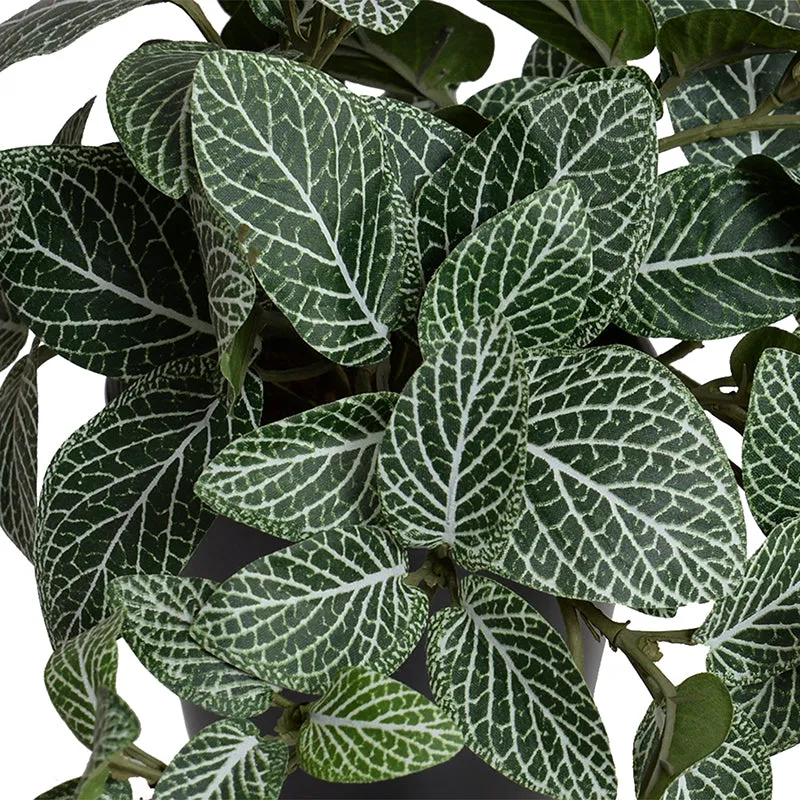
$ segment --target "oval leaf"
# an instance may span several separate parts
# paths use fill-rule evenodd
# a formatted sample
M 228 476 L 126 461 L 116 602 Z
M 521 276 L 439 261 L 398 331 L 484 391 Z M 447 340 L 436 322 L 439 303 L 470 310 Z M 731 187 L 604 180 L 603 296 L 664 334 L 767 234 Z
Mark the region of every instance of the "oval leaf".
M 392 33 L 400 28 L 417 5 L 421 0 L 321 0 L 323 4 L 330 8 L 343 18 L 357 25 L 385 34 Z
M 533 44 L 523 67 L 523 77 L 562 78 L 580 70 L 585 66 L 581 63 L 539 37 Z

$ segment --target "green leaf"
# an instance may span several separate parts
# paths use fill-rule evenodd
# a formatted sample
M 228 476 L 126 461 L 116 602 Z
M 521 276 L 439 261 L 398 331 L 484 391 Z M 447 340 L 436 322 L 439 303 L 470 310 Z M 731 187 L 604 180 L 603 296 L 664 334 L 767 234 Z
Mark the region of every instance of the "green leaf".
M 84 106 L 79 109 L 71 116 L 60 130 L 55 139 L 53 144 L 66 146 L 71 145 L 78 146 L 82 143 L 87 122 L 97 97 L 92 97 Z
M 767 754 L 771 756 L 784 751 L 800 742 L 800 667 L 796 667 L 771 677 L 762 682 L 731 687 L 730 691 L 735 705 L 742 708 L 756 724 L 766 746 Z
M 279 44 L 280 38 L 278 30 L 285 29 L 285 25 L 280 25 L 273 28 L 263 25 L 247 1 L 243 0 L 230 10 L 231 17 L 222 30 L 220 36 L 226 47 L 236 50 L 249 51 L 262 51 L 268 48 Z M 254 8 L 257 0 L 253 1 Z
M 470 138 L 476 136 L 484 130 L 491 122 L 468 106 L 461 104 L 455 104 L 438 109 L 431 114 L 434 118 L 445 120 L 463 132 Z
M 278 739 L 261 737 L 255 725 L 249 721 L 225 719 L 213 723 L 204 728 L 181 749 L 158 782 L 153 800 L 184 800 L 189 797 L 201 797 L 205 800 L 229 800 L 233 798 L 267 800 L 277 800 L 285 777 L 288 759 L 288 747 Z
M 612 54 L 623 61 L 641 58 L 650 53 L 655 44 L 655 27 L 651 13 L 645 0 L 579 0 L 575 3 L 521 2 L 514 0 L 480 0 L 486 5 L 532 31 L 537 36 L 581 62 L 591 66 L 603 66 L 611 63 Z
M 792 57 L 783 53 L 752 58 L 738 63 L 716 67 L 692 76 L 667 97 L 667 105 L 675 132 L 707 124 L 750 115 L 775 90 Z M 690 164 L 710 164 L 718 166 L 734 166 L 743 158 L 755 153 L 786 159 L 789 164 L 796 163 L 800 154 L 800 130 L 785 129 L 770 131 L 758 131 L 685 145 L 682 149 Z M 800 102 L 786 104 L 782 113 L 792 113 L 800 110 Z
M 493 123 L 443 166 L 422 186 L 416 204 L 423 264 L 428 277 L 454 247 L 483 222 L 534 191 L 567 179 L 574 180 L 588 212 L 592 235 L 594 272 L 592 289 L 587 299 L 581 333 L 587 343 L 599 332 L 624 297 L 645 252 L 652 225 L 657 160 L 654 127 L 654 107 L 648 91 L 635 79 L 602 80 L 539 95 Z
M 53 53 L 65 47 L 100 25 L 147 4 L 153 0 L 40 0 L 30 7 L 0 23 L 0 71 L 21 60 L 35 56 Z
M 416 195 L 422 183 L 453 155 L 467 143 L 469 137 L 448 122 L 408 104 L 386 98 L 373 98 L 370 102 L 372 112 L 383 133 L 387 148 L 386 155 L 397 177 L 404 195 L 409 201 Z
M 268 294 L 307 342 L 333 360 L 350 365 L 378 362 L 389 354 L 389 332 L 405 323 L 409 311 L 400 290 L 404 276 L 396 261 L 405 259 L 397 236 L 411 210 L 399 206 L 394 179 L 386 168 L 383 140 L 365 101 L 319 71 L 276 57 L 219 51 L 203 58 L 197 71 L 193 104 L 194 147 L 201 177 L 212 203 L 241 235 L 252 254 L 254 272 Z
M 530 393 L 524 511 L 505 552 L 492 570 L 525 584 L 561 596 L 657 608 L 670 607 L 712 599 L 727 592 L 740 578 L 744 554 L 745 528 L 737 486 L 715 432 L 699 405 L 670 372 L 651 357 L 620 346 L 529 355 L 526 366 Z
M 182 698 L 218 714 L 240 718 L 252 717 L 269 710 L 274 689 L 260 680 L 238 670 L 199 647 L 188 633 L 196 615 L 216 590 L 217 584 L 206 579 L 135 575 L 116 579 L 109 585 L 108 596 L 111 609 L 124 613 L 123 632 L 124 638 L 141 662 L 156 678 Z
M 12 541 L 29 560 L 33 560 L 34 542 L 36 532 L 38 419 L 37 369 L 42 360 L 35 339 L 31 351 L 20 359 L 9 372 L 0 389 L 0 525 Z
M 241 251 L 236 233 L 211 204 L 200 186 L 193 183 L 189 195 L 189 205 L 194 223 L 204 268 L 210 314 L 216 337 L 221 372 L 230 383 L 236 397 L 241 392 L 253 352 L 253 321 L 252 315 L 256 300 L 255 282 L 251 269 Z
M 430 624 L 427 654 L 430 679 L 435 699 L 460 725 L 468 747 L 497 771 L 530 789 L 558 797 L 610 800 L 616 796 L 616 777 L 607 735 L 590 693 L 559 634 L 532 607 L 512 591 L 484 577 L 469 574 L 460 584 L 460 605 L 437 611 Z
M 209 464 L 194 488 L 198 496 L 218 513 L 286 539 L 301 540 L 321 531 L 374 522 L 379 510 L 377 483 L 375 473 L 378 450 L 397 399 L 396 394 L 374 393 L 345 398 L 265 426 L 233 442 Z
M 558 78 L 565 77 L 584 68 L 582 63 L 540 38 L 534 42 L 523 66 L 523 76 L 534 78 Z
M 767 348 L 777 348 L 800 354 L 800 337 L 779 328 L 771 327 L 763 327 L 746 334 L 736 345 L 730 355 L 731 374 L 740 388 L 749 393 L 759 361 Z M 749 423 L 753 425 L 753 414 Z M 780 391 L 784 388 L 786 384 L 782 384 Z
M 34 800 L 74 800 L 80 784 L 80 779 L 73 779 L 57 786 L 45 793 L 39 796 Z M 99 800 L 132 800 L 133 796 L 131 786 L 128 782 L 112 781 L 107 781 L 104 793 L 100 796 Z
M 736 170 L 707 166 L 681 167 L 658 178 L 658 208 L 653 236 L 626 305 L 619 313 L 620 325 L 633 333 L 698 340 L 731 336 L 783 318 L 800 306 L 800 241 L 795 222 L 800 200 L 786 189 Z
M 136 172 L 116 144 L 101 147 L 36 147 L 0 152 L 0 170 L 6 170 L 23 189 L 25 199 L 13 241 L 0 266 L 3 283 L 10 302 L 45 344 L 79 365 L 113 377 L 136 376 L 172 359 L 213 349 L 202 270 L 188 209 L 154 190 Z
M 233 417 L 227 415 L 220 382 L 210 359 L 191 359 L 159 368 L 127 387 L 122 395 L 71 436 L 59 450 L 48 468 L 40 504 L 35 560 L 42 607 L 51 638 L 57 643 L 93 625 L 106 612 L 105 587 L 114 577 L 130 574 L 179 572 L 214 517 L 193 494 L 193 485 L 207 461 L 232 439 L 251 430 L 258 415 L 258 401 L 245 409 L 246 396 L 260 399 L 261 388 L 255 379 Z
M 53 706 L 79 741 L 91 749 L 98 713 L 98 693 L 101 688 L 111 689 L 115 688 L 118 659 L 117 642 L 122 630 L 122 615 L 114 613 L 93 627 L 63 644 L 52 654 L 45 667 L 44 681 Z
M 19 320 L 0 289 L 0 371 L 4 370 L 13 363 L 27 342 L 28 334 L 28 328 Z
M 510 325 L 498 319 L 480 320 L 457 340 L 441 347 L 434 358 L 421 366 L 406 387 L 397 404 L 381 448 L 378 462 L 382 515 L 400 541 L 409 547 L 433 548 L 446 543 L 461 564 L 479 569 L 493 560 L 518 516 L 521 481 L 524 469 L 524 420 L 526 397 L 523 367 Z
M 742 465 L 746 497 L 754 517 L 764 532 L 769 533 L 778 525 L 800 516 L 800 453 L 797 448 L 800 441 L 800 354 L 772 347 L 764 353 L 755 372 L 743 442 Z
M 738 162 L 736 167 L 744 172 L 753 174 L 772 182 L 784 185 L 795 192 L 800 184 L 800 170 L 794 169 L 767 156 L 757 155 L 751 155 Z
M 112 760 L 139 737 L 141 730 L 139 720 L 127 704 L 114 692 L 102 686 L 97 691 L 97 715 L 90 758 L 78 789 L 77 800 L 100 800 L 105 792 Z
M 340 672 L 320 699 L 311 704 L 308 718 L 301 728 L 298 749 L 303 771 L 329 782 L 366 783 L 392 779 L 423 770 L 448 760 L 462 749 L 463 739 L 453 722 L 431 701 L 406 685 L 360 665 Z
M 181 198 L 190 188 L 190 171 L 193 166 L 191 125 L 189 112 L 193 74 L 201 58 L 216 49 L 213 45 L 196 42 L 154 42 L 144 44 L 120 63 L 113 72 L 108 86 L 107 101 L 111 121 L 125 151 L 139 172 L 155 187 L 170 197 Z
M 800 650 L 796 647 L 800 633 L 800 560 L 797 556 L 797 540 L 800 533 L 800 519 L 794 518 L 775 528 L 748 563 L 743 579 L 735 590 L 716 601 L 706 621 L 694 636 L 695 641 L 709 647 L 707 661 L 708 669 L 733 685 L 754 683 L 779 674 L 800 663 Z
M 435 273 L 426 291 L 419 317 L 419 337 L 423 352 L 428 360 L 452 338 L 482 319 L 499 315 L 508 321 L 522 349 L 566 343 L 579 323 L 592 279 L 591 236 L 583 204 L 573 182 L 566 181 L 532 194 L 491 218 L 460 242 Z
M 429 601 L 423 591 L 402 582 L 409 569 L 404 551 L 384 532 L 363 526 L 323 533 L 255 561 L 223 583 L 200 612 L 190 632 L 201 646 L 232 664 L 271 683 L 298 691 L 318 693 L 325 690 L 338 670 L 363 663 L 388 674 L 401 665 L 423 634 Z
M 720 798 L 746 797 L 759 800 L 764 796 L 753 793 L 763 784 L 763 758 L 749 748 L 756 743 L 750 736 L 751 731 L 744 716 L 739 718 L 737 728 L 731 725 L 736 722 L 729 692 L 717 676 L 701 673 L 689 677 L 677 686 L 678 698 L 668 700 L 669 708 L 650 706 L 637 732 L 634 747 L 634 772 L 641 797 L 672 800 L 713 800 Z M 723 794 L 716 793 L 729 785 L 731 779 L 736 780 L 742 792 L 736 790 Z
M 778 24 L 793 27 L 800 27 L 800 13 L 794 0 L 775 0 L 766 4 L 761 0 L 658 0 L 650 3 L 656 22 L 659 27 L 669 18 L 683 15 L 689 12 L 712 8 L 737 8 L 758 14 Z
M 385 34 L 393 33 L 401 27 L 421 0 L 320 0 L 326 6 L 345 19 L 357 25 Z

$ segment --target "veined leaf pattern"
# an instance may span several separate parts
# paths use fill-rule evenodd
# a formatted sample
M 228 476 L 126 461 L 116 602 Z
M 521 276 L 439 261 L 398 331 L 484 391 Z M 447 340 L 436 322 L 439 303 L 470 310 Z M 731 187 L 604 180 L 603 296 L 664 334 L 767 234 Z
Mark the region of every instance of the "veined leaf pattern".
M 12 364 L 25 345 L 28 337 L 28 329 L 16 316 L 1 289 L 0 292 L 0 372 Z
M 113 578 L 133 573 L 178 573 L 214 517 L 193 494 L 193 484 L 210 458 L 232 439 L 249 431 L 259 415 L 261 386 L 255 379 L 231 417 L 227 413 L 213 362 L 208 358 L 187 360 L 159 368 L 126 388 L 122 395 L 71 436 L 59 450 L 48 468 L 40 502 L 35 561 L 43 612 L 53 642 L 62 641 L 93 625 L 106 612 L 105 587 Z
M 107 95 L 108 108 L 113 126 L 127 154 L 140 173 L 155 187 L 170 197 L 181 198 L 190 187 L 190 171 L 193 165 L 190 105 L 193 74 L 201 58 L 216 48 L 212 45 L 196 42 L 155 42 L 144 44 L 119 64 L 110 78 Z
M 0 153 L 0 165 L 23 189 L 24 196 L 15 236 L 0 266 L 4 288 L 13 306 L 45 344 L 79 365 L 115 377 L 135 376 L 171 359 L 213 350 L 206 295 L 196 240 L 187 208 L 153 189 L 135 170 L 116 144 L 99 147 L 34 147 Z
M 800 355 L 779 348 L 768 348 L 759 359 L 754 376 L 743 443 L 742 462 L 745 491 L 749 506 L 756 520 L 764 532 L 768 533 L 780 523 L 800 516 Z
M 301 540 L 321 531 L 374 522 L 379 510 L 376 464 L 379 449 L 398 396 L 388 393 L 373 393 L 344 398 L 263 427 L 238 439 L 224 449 L 207 467 L 195 487 L 198 496 L 218 513 L 286 539 Z
M 585 69 L 585 65 L 550 44 L 539 37 L 533 44 L 523 67 L 523 77 L 537 77 L 556 78 L 565 77 L 575 72 Z
M 658 0 L 649 4 L 659 26 L 669 18 L 700 10 L 712 8 L 728 8 L 748 11 L 770 19 L 774 23 L 791 27 L 800 27 L 800 12 L 792 0 L 772 0 L 768 3 L 758 0 Z
M 428 276 L 465 236 L 491 217 L 532 192 L 567 179 L 574 180 L 588 211 L 592 232 L 594 266 L 593 285 L 585 306 L 582 339 L 587 342 L 597 334 L 626 294 L 647 247 L 655 208 L 653 193 L 656 177 L 655 107 L 648 90 L 635 78 L 603 80 L 540 94 L 494 122 L 435 173 L 421 188 L 416 202 L 423 266 Z
M 93 97 L 83 106 L 72 115 L 61 128 L 54 141 L 55 145 L 72 146 L 78 146 L 82 143 L 87 123 L 97 97 Z
M 616 780 L 608 737 L 588 689 L 558 633 L 529 604 L 512 591 L 484 577 L 469 574 L 460 584 L 460 605 L 437 611 L 430 624 L 427 654 L 430 679 L 435 699 L 461 726 L 467 746 L 498 771 L 530 789 L 561 798 L 581 797 L 587 800 L 612 800 L 616 795 Z
M 800 303 L 800 240 L 795 223 L 799 203 L 794 193 L 738 170 L 707 166 L 682 167 L 658 178 L 658 206 L 654 233 L 627 302 L 619 314 L 620 324 L 628 330 L 646 335 L 699 340 L 729 336 L 777 321 L 796 309 Z
M 271 683 L 302 692 L 323 692 L 339 669 L 361 664 L 389 674 L 402 664 L 423 633 L 427 617 L 428 601 L 423 591 L 402 582 L 409 569 L 405 553 L 386 533 L 365 526 L 326 532 L 255 561 L 223 583 L 199 613 L 191 632 L 201 646 L 232 664 Z
M 81 783 L 81 779 L 74 779 L 59 785 L 39 796 L 34 800 L 75 800 L 76 794 Z M 108 781 L 103 792 L 97 800 L 132 800 L 133 796 L 131 786 L 129 782 L 115 781 Z
M 325 5 L 333 10 L 342 17 L 357 25 L 385 34 L 392 33 L 402 26 L 408 16 L 421 0 L 321 0 Z
M 231 800 L 236 797 L 245 800 L 278 800 L 285 776 L 288 759 L 288 748 L 280 739 L 261 737 L 255 724 L 244 720 L 223 719 L 206 726 L 177 754 L 159 781 L 154 796 L 154 800 L 184 800 L 188 797 L 201 797 L 205 800 Z
M 508 321 L 521 348 L 529 348 L 566 343 L 578 325 L 592 280 L 592 244 L 586 213 L 575 185 L 569 180 L 534 193 L 486 221 L 463 240 L 439 267 L 428 286 L 419 315 L 419 335 L 423 353 L 429 359 L 455 335 L 484 318 L 500 315 Z
M 459 339 L 440 348 L 434 359 L 422 365 L 407 385 L 396 406 L 379 454 L 379 488 L 382 506 L 381 513 L 401 542 L 408 546 L 433 548 L 443 543 L 452 547 L 455 559 L 469 568 L 480 568 L 492 562 L 517 517 L 524 464 L 525 379 L 516 342 L 509 324 L 491 317 L 468 329 Z
M 332 360 L 351 365 L 378 362 L 389 354 L 388 332 L 405 324 L 409 310 L 400 291 L 405 271 L 396 265 L 404 261 L 397 217 L 411 218 L 404 198 L 391 191 L 394 179 L 386 164 L 383 139 L 365 101 L 320 72 L 279 57 L 223 51 L 204 57 L 196 73 L 193 106 L 194 147 L 201 178 L 212 203 L 243 237 L 252 254 L 255 276 L 308 343 Z
M 373 98 L 369 101 L 372 113 L 381 129 L 387 146 L 386 157 L 391 164 L 405 197 L 412 200 L 425 180 L 469 141 L 469 137 L 453 125 L 407 103 L 386 98 Z
M 749 562 L 742 581 L 735 591 L 717 600 L 704 624 L 695 635 L 694 640 L 709 647 L 707 662 L 708 669 L 718 674 L 727 682 L 733 684 L 750 684 L 779 674 L 800 663 L 800 651 L 797 646 L 800 630 L 800 556 L 797 551 L 797 542 L 800 535 L 800 520 L 793 518 L 774 529 Z
M 298 749 L 303 770 L 323 780 L 335 782 L 358 783 L 381 781 L 404 776 L 430 767 L 447 760 L 460 751 L 463 745 L 463 737 L 452 721 L 431 701 L 406 685 L 365 667 L 353 667 L 339 673 L 322 697 L 311 705 L 308 718 L 301 728 Z
M 92 748 L 97 712 L 98 692 L 102 686 L 112 690 L 116 683 L 118 659 L 117 641 L 122 631 L 122 614 L 115 613 L 88 630 L 66 642 L 52 654 L 47 663 L 44 674 L 45 685 L 54 707 L 78 740 L 87 747 Z
M 744 558 L 745 527 L 736 484 L 714 430 L 698 404 L 666 369 L 649 357 L 623 346 L 598 349 L 529 354 L 526 371 L 529 377 L 528 456 L 524 489 L 524 512 L 494 572 L 556 595 L 655 608 L 671 607 L 715 598 L 730 590 L 740 577 Z
M 108 587 L 110 607 L 124 614 L 123 629 L 124 638 L 144 666 L 160 681 L 180 697 L 218 714 L 247 719 L 269 709 L 274 688 L 226 663 L 200 647 L 188 634 L 198 612 L 216 590 L 218 584 L 209 580 L 161 575 L 133 575 L 116 579 Z
M 152 0 L 39 0 L 30 7 L 0 23 L 0 71 L 21 60 L 35 56 L 53 53 L 67 46 L 94 28 L 141 6 L 148 4 Z

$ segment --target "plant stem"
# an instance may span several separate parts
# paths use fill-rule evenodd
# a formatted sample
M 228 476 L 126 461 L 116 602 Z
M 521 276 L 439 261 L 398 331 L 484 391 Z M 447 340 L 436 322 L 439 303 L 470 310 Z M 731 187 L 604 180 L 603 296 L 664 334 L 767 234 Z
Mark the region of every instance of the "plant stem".
M 576 29 L 594 48 L 606 66 L 618 65 L 622 62 L 612 54 L 608 44 L 598 36 L 584 22 L 577 3 L 571 0 L 569 9 L 559 0 L 538 0 L 544 5 L 557 14 Z
M 668 365 L 680 360 L 696 350 L 704 347 L 703 341 L 682 341 L 658 356 L 658 360 L 663 364 Z
M 335 30 L 329 37 L 319 52 L 313 58 L 311 62 L 312 66 L 322 69 L 344 39 L 353 27 L 352 23 L 344 19 L 340 18 Z
M 736 430 L 739 434 L 743 434 L 747 415 L 745 410 L 735 403 L 720 402 L 720 398 L 724 401 L 724 395 L 716 396 L 708 402 L 701 391 L 698 398 L 697 391 L 701 389 L 701 384 L 690 377 L 672 365 L 668 364 L 669 370 L 684 383 L 696 397 L 704 409 L 718 419 Z
M 195 0 L 172 0 L 173 3 L 183 9 L 192 20 L 208 42 L 224 48 L 225 44 L 220 35 L 209 21 L 202 9 Z
M 130 745 L 111 759 L 109 765 L 111 774 L 117 779 L 124 780 L 134 777 L 140 777 L 145 779 L 151 787 L 155 786 L 166 768 L 165 764 L 134 745 Z
M 699 126 L 685 130 L 659 140 L 659 152 L 664 152 L 670 149 L 715 138 L 722 138 L 760 130 L 772 130 L 800 128 L 800 114 L 789 114 L 765 116 L 752 114 L 742 118 L 731 119 L 716 123 Z
M 567 637 L 567 644 L 571 654 L 581 675 L 585 675 L 585 656 L 582 636 L 580 626 L 580 619 L 575 608 L 569 600 L 562 598 L 558 598 L 558 602 L 561 613 L 564 620 Z
M 640 639 L 643 637 L 652 641 L 658 641 L 688 645 L 694 645 L 693 637 L 697 629 L 692 628 L 686 629 L 660 631 L 649 631 L 633 630 L 629 629 L 628 632 L 632 637 L 637 637 Z

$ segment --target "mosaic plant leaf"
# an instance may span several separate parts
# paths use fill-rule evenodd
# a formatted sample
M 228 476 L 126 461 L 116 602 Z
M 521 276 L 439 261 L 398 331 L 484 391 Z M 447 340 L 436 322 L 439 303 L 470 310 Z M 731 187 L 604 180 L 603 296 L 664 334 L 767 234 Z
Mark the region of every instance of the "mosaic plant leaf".
M 0 71 L 17 62 L 35 56 L 49 54 L 60 50 L 101 24 L 123 15 L 132 10 L 145 5 L 152 0 L 40 0 L 30 7 L 0 23 Z
M 0 291 L 0 372 L 12 364 L 19 354 L 27 341 L 28 333 L 27 327 L 18 319 L 1 290 Z
M 374 528 L 358 527 L 322 533 L 253 562 L 223 583 L 201 610 L 190 633 L 205 649 L 265 681 L 297 691 L 318 693 L 325 690 L 338 670 L 361 663 L 390 674 L 403 662 L 421 637 L 427 618 L 428 599 L 422 591 L 403 582 L 408 566 L 405 552 L 385 533 Z
M 463 737 L 452 721 L 430 700 L 404 684 L 364 667 L 353 667 L 338 673 L 323 696 L 311 705 L 308 718 L 301 728 L 298 749 L 303 771 L 330 782 L 365 783 L 392 779 L 423 770 L 449 759 L 462 749 Z
M 658 178 L 658 207 L 653 235 L 627 303 L 619 314 L 620 325 L 631 331 L 651 336 L 672 336 L 684 339 L 722 338 L 773 322 L 792 312 L 800 302 L 800 240 L 794 222 L 799 200 L 788 190 L 737 170 L 706 166 L 681 167 Z
M 370 102 L 371 111 L 383 134 L 386 144 L 386 156 L 400 182 L 400 186 L 406 198 L 411 201 L 427 178 L 467 143 L 469 137 L 453 125 L 409 104 L 387 98 L 373 98 Z
M 758 363 L 753 381 L 743 443 L 742 458 L 743 477 L 748 504 L 756 520 L 764 532 L 768 533 L 781 523 L 800 516 L 800 490 L 797 485 L 800 478 L 800 457 L 797 452 L 800 445 L 800 354 L 772 347 L 765 350 Z
M 793 27 L 800 27 L 800 11 L 792 0 L 776 0 L 767 4 L 760 0 L 658 0 L 658 2 L 651 2 L 650 6 L 658 26 L 662 25 L 667 19 L 694 11 L 717 8 L 727 9 L 734 8 L 748 11 L 766 18 L 777 24 Z
M 394 180 L 387 168 L 381 131 L 370 118 L 366 102 L 320 72 L 281 58 L 247 53 L 221 52 L 204 57 L 196 73 L 193 106 L 194 145 L 199 171 L 210 200 L 236 230 L 243 230 L 246 247 L 251 251 L 254 271 L 263 288 L 308 343 L 332 360 L 349 365 L 379 362 L 389 353 L 388 333 L 406 321 L 408 310 L 399 289 L 405 275 L 396 265 L 404 256 L 400 249 L 398 217 L 410 218 L 410 209 L 399 207 L 397 195 L 390 191 Z M 326 147 L 313 146 L 323 140 Z
M 585 308 L 582 335 L 587 342 L 598 333 L 626 293 L 647 246 L 653 220 L 656 155 L 654 124 L 655 109 L 649 91 L 637 80 L 627 79 L 600 81 L 540 94 L 494 122 L 444 165 L 421 188 L 416 202 L 423 266 L 428 277 L 454 247 L 483 222 L 534 191 L 567 179 L 574 180 L 588 213 L 591 226 L 594 264 L 593 283 Z
M 708 669 L 718 674 L 731 684 L 749 684 L 780 674 L 800 663 L 797 641 L 800 636 L 800 564 L 796 546 L 800 529 L 800 521 L 796 517 L 776 527 L 748 563 L 743 580 L 735 591 L 717 600 L 704 624 L 695 635 L 695 640 L 709 648 L 707 661 Z
M 201 648 L 188 634 L 198 612 L 217 588 L 217 584 L 209 580 L 161 575 L 132 575 L 116 579 L 109 586 L 108 592 L 110 607 L 124 614 L 123 631 L 125 640 L 142 663 L 158 680 L 182 698 L 215 713 L 236 718 L 248 718 L 264 712 L 269 708 L 274 689 L 260 680 L 240 671 Z
M 288 757 L 288 747 L 279 739 L 261 737 L 255 725 L 245 720 L 224 719 L 206 726 L 177 754 L 159 781 L 154 796 L 154 800 L 183 800 L 188 797 L 201 797 L 205 800 L 229 800 L 233 798 L 268 800 L 278 800 L 286 772 Z
M 6 171 L 23 189 L 24 199 L 15 235 L 0 267 L 0 276 L 8 297 L 22 319 L 49 347 L 81 366 L 114 377 L 136 376 L 172 359 L 211 350 L 214 346 L 199 255 L 188 209 L 156 191 L 139 176 L 117 145 L 98 147 L 34 147 L 0 153 L 0 170 Z
M 734 477 L 712 427 L 699 405 L 667 370 L 650 357 L 623 346 L 528 355 L 526 366 L 529 383 L 527 462 L 524 490 L 524 512 L 494 571 L 552 594 L 644 607 L 663 608 L 712 599 L 729 591 L 739 580 L 744 559 L 745 526 Z
M 467 746 L 498 771 L 529 789 L 557 797 L 611 800 L 616 797 L 616 779 L 607 735 L 594 702 L 561 637 L 529 604 L 509 589 L 482 576 L 470 575 L 460 582 L 460 603 L 435 613 L 428 634 L 427 658 L 431 685 L 436 702 L 461 726 Z
M 86 126 L 91 112 L 97 97 L 93 97 L 83 106 L 74 113 L 61 128 L 54 141 L 54 145 L 62 145 L 66 146 L 71 145 L 78 146 L 82 144 Z
M 501 547 L 517 517 L 524 462 L 525 379 L 516 342 L 508 323 L 488 318 L 469 328 L 458 340 L 449 342 L 417 370 L 399 399 L 381 447 L 378 461 L 381 514 L 399 540 L 407 546 L 433 548 L 443 543 L 451 547 L 457 561 L 473 569 L 489 564 Z
M 190 187 L 190 173 L 193 166 L 190 105 L 193 74 L 201 58 L 216 48 L 212 45 L 196 42 L 155 42 L 144 44 L 121 62 L 112 74 L 107 91 L 107 104 L 112 124 L 128 156 L 141 174 L 154 186 L 169 197 L 181 198 Z
M 53 788 L 53 789 L 38 796 L 35 800 L 75 800 L 76 794 L 81 783 L 80 779 L 72 779 Z M 108 781 L 105 786 L 103 792 L 97 800 L 132 800 L 133 797 L 130 783 L 118 781 Z
M 558 78 L 567 76 L 586 67 L 582 63 L 548 43 L 544 39 L 538 38 L 533 44 L 523 66 L 523 76 L 528 77 Z
M 224 449 L 207 467 L 195 487 L 198 496 L 218 513 L 286 539 L 301 540 L 321 531 L 374 522 L 379 512 L 378 488 L 375 474 L 378 451 L 397 399 L 396 394 L 372 393 L 341 399 L 263 427 L 238 439 Z
M 44 673 L 44 682 L 53 705 L 69 728 L 82 744 L 91 749 L 97 715 L 98 690 L 102 687 L 113 690 L 115 686 L 118 660 L 117 641 L 122 631 L 122 616 L 115 613 L 88 630 L 71 639 L 56 649 L 48 661 Z
M 507 319 L 521 348 L 557 345 L 568 341 L 579 323 L 592 280 L 592 250 L 590 229 L 579 193 L 571 181 L 564 181 L 552 187 L 533 193 L 486 221 L 459 243 L 438 269 L 426 290 L 419 316 L 419 338 L 425 357 L 431 359 L 450 340 L 480 320 L 498 315 Z
M 255 382 L 247 392 L 254 407 L 246 407 L 243 399 L 232 417 L 228 416 L 213 362 L 208 358 L 184 360 L 158 369 L 127 387 L 121 396 L 71 436 L 59 450 L 48 468 L 40 502 L 35 560 L 43 612 L 53 642 L 61 642 L 98 622 L 106 610 L 105 587 L 114 578 L 131 573 L 178 573 L 214 518 L 193 494 L 193 485 L 207 461 L 228 442 L 252 429 L 262 388 Z
M 355 24 L 383 34 L 390 34 L 399 29 L 417 5 L 420 0 L 323 0 L 324 4 L 345 19 Z

